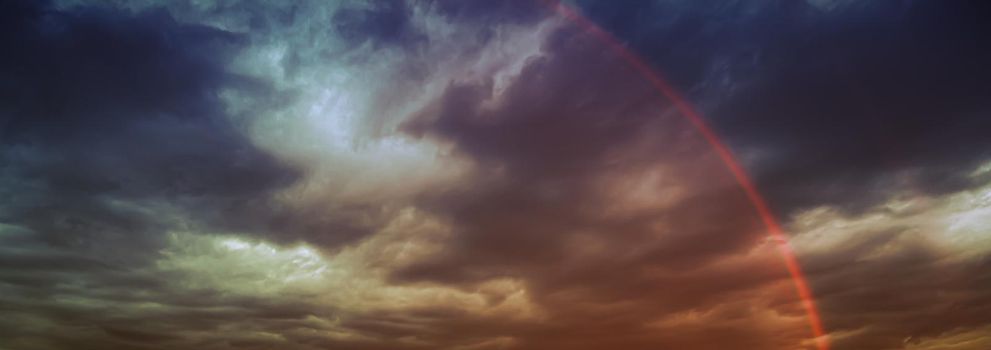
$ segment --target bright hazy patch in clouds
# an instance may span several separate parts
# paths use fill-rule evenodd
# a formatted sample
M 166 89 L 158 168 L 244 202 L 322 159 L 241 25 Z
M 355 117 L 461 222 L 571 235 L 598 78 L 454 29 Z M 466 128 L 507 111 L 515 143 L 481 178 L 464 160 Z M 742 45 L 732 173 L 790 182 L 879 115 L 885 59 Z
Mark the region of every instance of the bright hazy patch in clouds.
M 857 239 L 867 232 L 883 232 L 898 231 L 904 240 L 926 240 L 929 246 L 951 257 L 963 259 L 980 257 L 991 251 L 991 237 L 984 232 L 991 223 L 991 184 L 969 190 L 939 196 L 895 195 L 891 200 L 851 217 L 834 208 L 820 207 L 797 214 L 791 226 L 796 236 L 791 242 L 804 254 L 813 255 L 842 249 L 842 245 Z M 898 241 L 879 248 L 865 258 L 878 257 L 898 251 Z
M 390 263 L 398 263 L 425 248 L 415 243 L 416 237 L 409 237 L 402 241 L 375 239 L 328 256 L 305 244 L 283 247 L 260 241 L 245 240 L 235 235 L 195 235 L 187 233 L 172 233 L 169 246 L 162 251 L 163 258 L 156 263 L 157 269 L 164 273 L 178 273 L 184 277 L 173 282 L 188 290 L 211 290 L 233 297 L 274 298 L 293 297 L 347 313 L 378 311 L 400 312 L 404 309 L 442 307 L 470 313 L 519 319 L 535 317 L 537 312 L 519 282 L 509 279 L 495 279 L 483 282 L 468 291 L 437 286 L 391 286 L 384 282 L 386 269 Z

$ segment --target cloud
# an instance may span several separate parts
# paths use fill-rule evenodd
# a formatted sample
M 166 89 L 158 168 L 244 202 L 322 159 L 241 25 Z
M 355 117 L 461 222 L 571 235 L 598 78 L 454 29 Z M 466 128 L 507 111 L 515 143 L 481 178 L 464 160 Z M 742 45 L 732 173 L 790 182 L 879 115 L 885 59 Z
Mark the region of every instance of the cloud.
M 124 247 L 153 249 L 163 228 L 175 224 L 169 214 L 196 216 L 196 206 L 210 212 L 235 211 L 249 198 L 262 197 L 296 177 L 295 171 L 254 146 L 224 114 L 215 92 L 223 86 L 238 86 L 242 80 L 227 73 L 224 64 L 241 43 L 236 35 L 201 26 L 179 25 L 165 12 L 144 12 L 133 17 L 108 8 L 89 8 L 67 13 L 35 2 L 6 11 L 17 20 L 8 21 L 4 46 L 11 48 L 2 63 L 9 98 L 0 107 L 3 118 L 3 175 L 0 187 L 8 199 L 0 208 L 0 216 L 6 224 L 31 232 L 40 243 L 106 259 L 143 260 L 142 253 Z M 123 249 L 118 255 L 106 253 Z
M 6 98 L 0 105 L 0 278 L 0 347 L 31 349 L 657 349 L 814 349 L 805 312 L 779 256 L 779 240 L 770 239 L 749 200 L 703 138 L 636 70 L 599 39 L 534 1 L 301 2 L 219 1 L 111 2 L 99 7 L 73 1 L 5 3 L 0 44 L 10 50 L 0 60 Z M 646 57 L 703 109 L 746 165 L 779 213 L 814 290 L 834 349 L 982 349 L 988 323 L 988 154 L 981 132 L 983 49 L 972 40 L 980 25 L 966 9 L 918 3 L 788 2 L 656 2 L 622 6 L 606 1 L 577 1 L 583 11 Z
M 403 46 L 412 45 L 423 38 L 411 24 L 412 10 L 407 2 L 378 1 L 365 4 L 367 8 L 344 8 L 337 10 L 333 18 L 334 27 L 345 39 L 353 44 L 371 42 L 374 47 L 383 44 Z
M 811 2 L 659 2 L 641 7 L 622 6 L 600 1 L 580 2 L 586 13 L 625 40 L 705 109 L 715 127 L 740 154 L 759 185 L 779 212 L 786 213 L 821 204 L 839 204 L 854 210 L 884 201 L 889 192 L 909 188 L 937 193 L 952 192 L 976 185 L 960 173 L 988 158 L 990 146 L 979 130 L 986 129 L 988 107 L 982 83 L 991 73 L 984 63 L 991 53 L 977 38 L 987 23 L 978 18 L 984 4 L 967 2 L 951 6 L 921 2 L 833 3 L 828 6 Z
M 804 212 L 797 217 L 793 225 L 797 235 L 794 239 L 815 289 L 827 323 L 836 334 L 834 343 L 837 348 L 908 348 L 956 333 L 966 333 L 981 327 L 990 321 L 984 317 L 988 288 L 986 271 L 991 244 L 983 230 L 982 214 L 988 210 L 988 188 L 986 184 L 974 189 L 941 196 L 914 196 L 891 200 L 854 216 L 844 215 L 841 209 L 834 207 L 822 207 Z
M 733 183 L 723 165 L 686 121 L 672 111 L 634 70 L 591 35 L 565 24 L 548 37 L 539 56 L 531 57 L 504 89 L 495 89 L 490 81 L 454 81 L 440 98 L 405 126 L 412 135 L 453 143 L 459 155 L 473 161 L 475 178 L 467 186 L 423 196 L 423 205 L 451 223 L 456 236 L 444 252 L 393 275 L 396 280 L 462 284 L 507 276 L 522 276 L 538 302 L 551 310 L 550 321 L 534 328 L 532 336 L 520 340 L 519 348 L 597 348 L 606 347 L 645 348 L 688 341 L 647 334 L 646 324 L 663 314 L 715 307 L 725 298 L 781 281 L 783 271 L 766 257 L 739 258 L 759 244 L 764 231 L 749 202 Z M 602 335 L 583 339 L 581 346 L 565 340 L 592 330 Z M 644 196 L 670 200 L 645 201 Z M 728 334 L 746 331 L 733 327 Z M 754 349 L 768 345 L 756 341 Z M 726 265 L 726 258 L 740 265 Z

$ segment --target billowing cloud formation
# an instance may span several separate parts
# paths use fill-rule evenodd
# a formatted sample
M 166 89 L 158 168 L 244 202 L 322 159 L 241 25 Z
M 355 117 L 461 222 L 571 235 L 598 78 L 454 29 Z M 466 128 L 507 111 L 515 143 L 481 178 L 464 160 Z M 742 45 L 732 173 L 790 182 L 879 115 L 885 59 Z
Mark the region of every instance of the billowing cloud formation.
M 3 88 L 0 116 L 0 348 L 21 349 L 815 349 L 807 318 L 781 258 L 746 195 L 698 132 L 615 50 L 539 1 L 435 1 L 190 2 L 13 2 L 2 4 Z M 981 5 L 926 2 L 643 2 L 578 1 L 576 7 L 647 59 L 697 104 L 737 153 L 777 211 L 813 287 L 833 349 L 983 349 L 989 346 L 991 291 L 991 167 L 987 137 L 987 48 L 979 42 Z
M 883 201 L 888 192 L 909 187 L 928 192 L 943 193 L 975 185 L 965 174 L 989 157 L 987 139 L 980 130 L 989 128 L 985 98 L 991 71 L 982 63 L 991 58 L 991 51 L 975 34 L 987 31 L 987 4 L 971 0 L 950 6 L 928 1 L 882 1 L 869 4 L 854 4 L 841 1 L 775 2 L 689 2 L 669 1 L 639 7 L 613 6 L 605 2 L 589 2 L 589 15 L 630 40 L 631 45 L 661 66 L 674 82 L 689 91 L 708 107 L 716 125 L 750 162 L 751 171 L 759 175 L 762 187 L 780 209 L 785 211 L 826 202 L 845 207 L 861 207 Z

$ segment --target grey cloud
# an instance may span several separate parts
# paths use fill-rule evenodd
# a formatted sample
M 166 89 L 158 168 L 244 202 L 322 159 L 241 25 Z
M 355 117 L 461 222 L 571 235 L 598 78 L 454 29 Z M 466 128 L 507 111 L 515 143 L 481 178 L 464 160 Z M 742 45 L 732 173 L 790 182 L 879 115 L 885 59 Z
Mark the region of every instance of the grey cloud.
M 0 331 L 0 347 L 32 349 L 600 349 L 604 348 L 795 349 L 809 334 L 802 309 L 776 249 L 748 199 L 696 131 L 633 68 L 606 45 L 567 21 L 549 23 L 540 54 L 521 63 L 518 75 L 464 77 L 428 62 L 448 54 L 470 62 L 509 29 L 530 28 L 553 14 L 539 1 L 440 1 L 347 3 L 179 2 L 160 4 L 117 3 L 126 10 L 89 6 L 55 6 L 25 1 L 0 4 L 0 45 L 11 53 L 0 57 L 0 142 Z M 800 255 L 837 349 L 900 349 L 951 334 L 986 330 L 991 281 L 987 256 L 979 245 L 948 248 L 944 222 L 980 223 L 982 196 L 948 204 L 935 196 L 974 187 L 989 175 L 965 177 L 988 153 L 982 140 L 981 60 L 988 53 L 972 38 L 982 26 L 969 11 L 916 2 L 827 7 L 803 2 L 655 2 L 636 5 L 579 1 L 585 12 L 639 51 L 706 109 L 781 212 L 796 213 L 821 205 L 872 223 L 844 237 L 844 220 L 825 221 L 821 232 L 806 232 L 799 216 L 789 218 L 799 242 L 811 236 L 841 241 L 828 249 Z M 370 89 L 371 114 L 386 114 L 426 104 L 395 130 L 389 129 L 408 116 L 376 115 L 316 139 L 352 132 L 400 140 L 394 148 L 433 146 L 424 158 L 465 172 L 397 196 L 344 194 L 352 183 L 325 185 L 322 178 L 341 175 L 367 144 L 343 145 L 345 155 L 298 156 L 287 144 L 301 136 L 282 119 L 341 122 L 332 108 L 310 116 L 311 104 L 366 103 L 330 88 Z M 943 204 L 896 214 L 875 204 L 903 194 Z M 457 50 L 437 52 L 424 23 L 459 30 Z M 347 68 L 359 80 L 389 77 L 388 87 L 323 84 Z M 388 181 L 406 182 L 405 167 L 369 167 L 353 177 L 400 168 Z M 391 104 L 424 83 L 423 101 Z M 327 145 L 307 139 L 300 148 L 319 149 Z M 434 101 L 432 88 L 452 79 Z M 971 226 L 961 237 L 986 233 Z
M 991 155 L 990 146 L 980 130 L 989 129 L 986 80 L 991 72 L 984 63 L 991 58 L 991 50 L 981 43 L 986 27 L 987 4 L 979 1 L 965 1 L 952 4 L 928 1 L 835 2 L 831 5 L 813 1 L 668 1 L 636 7 L 607 1 L 580 1 L 583 11 L 628 43 L 708 111 L 713 124 L 743 158 L 777 211 L 787 213 L 822 204 L 842 205 L 856 212 L 884 200 L 891 192 L 910 188 L 931 193 L 948 193 L 978 185 L 958 169 L 971 169 Z
M 722 271 L 695 270 L 696 276 L 680 274 L 741 253 L 758 243 L 764 232 L 752 206 L 689 124 L 673 112 L 643 78 L 594 37 L 567 25 L 547 39 L 541 57 L 531 59 L 507 88 L 496 96 L 490 82 L 453 83 L 439 101 L 406 126 L 410 133 L 455 143 L 457 150 L 477 163 L 479 176 L 469 187 L 423 197 L 423 206 L 449 219 L 458 235 L 450 250 L 432 260 L 416 264 L 394 275 L 397 282 L 426 281 L 461 284 L 505 276 L 523 278 L 536 301 L 550 310 L 551 324 L 567 325 L 568 332 L 603 334 L 598 338 L 583 340 L 589 348 L 603 347 L 648 348 L 662 344 L 678 344 L 678 340 L 638 334 L 652 317 L 693 308 L 708 308 L 741 291 L 757 288 L 785 277 L 780 273 L 731 276 Z M 674 205 L 613 219 L 596 216 L 614 205 L 595 196 L 595 184 L 619 169 L 627 171 L 663 165 L 673 170 L 665 176 L 687 194 Z M 578 347 L 551 327 L 535 326 L 519 348 Z M 599 255 L 584 257 L 578 254 L 585 246 L 574 241 L 584 235 L 610 241 Z M 726 338 L 735 338 L 740 330 L 727 330 Z M 754 349 L 764 344 L 752 337 Z M 664 272 L 653 278 L 648 271 Z M 709 181 L 696 181 L 705 173 Z M 614 303 L 631 307 L 606 307 Z
M 826 325 L 837 334 L 850 333 L 845 336 L 837 336 L 833 344 L 835 349 L 898 349 L 904 347 L 906 342 L 913 343 L 961 330 L 974 330 L 989 323 L 988 308 L 991 276 L 987 272 L 989 257 L 957 258 L 942 251 L 910 228 L 903 227 L 883 232 L 858 232 L 859 237 L 844 248 L 803 257 L 809 275 L 817 293 L 817 301 L 824 312 Z
M 347 7 L 338 9 L 333 16 L 333 24 L 339 35 L 354 45 L 369 42 L 374 46 L 389 45 L 407 46 L 426 39 L 418 31 L 411 22 L 412 10 L 408 1 L 372 1 L 361 8 Z
M 227 116 L 218 95 L 221 88 L 236 88 L 246 80 L 228 73 L 225 64 L 244 43 L 240 36 L 204 26 L 177 23 L 168 13 L 160 10 L 133 14 L 103 7 L 77 7 L 61 11 L 41 2 L 4 2 L 2 45 L 7 53 L 0 59 L 5 99 L 0 104 L 0 190 L 6 197 L 0 208 L 0 238 L 6 247 L 0 251 L 0 285 L 7 292 L 0 304 L 11 325 L 28 325 L 4 327 L 3 344 L 17 348 L 150 348 L 142 344 L 168 343 L 176 338 L 168 331 L 128 329 L 120 324 L 153 322 L 154 317 L 120 311 L 133 303 L 156 302 L 171 307 L 167 274 L 149 275 L 145 271 L 157 257 L 165 231 L 188 225 L 213 225 L 193 209 L 214 212 L 241 206 L 248 198 L 262 197 L 296 179 L 298 173 L 253 145 Z

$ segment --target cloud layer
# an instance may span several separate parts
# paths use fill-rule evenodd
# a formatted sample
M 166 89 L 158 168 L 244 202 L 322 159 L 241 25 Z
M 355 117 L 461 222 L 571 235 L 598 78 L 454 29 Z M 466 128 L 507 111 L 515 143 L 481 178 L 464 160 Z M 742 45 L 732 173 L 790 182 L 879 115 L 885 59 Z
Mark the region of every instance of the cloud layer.
M 2 92 L 0 111 L 0 289 L 0 349 L 816 349 L 804 310 L 777 250 L 748 199 L 699 133 L 616 50 L 538 1 L 434 1 L 246 2 L 10 2 L 0 5 Z M 665 1 L 627 6 L 608 1 L 577 1 L 572 5 L 641 55 L 698 105 L 740 158 L 783 222 L 817 299 L 833 349 L 984 349 L 991 324 L 991 146 L 986 139 L 988 50 L 981 40 L 983 5 L 977 3 L 808 1 L 727 2 Z

